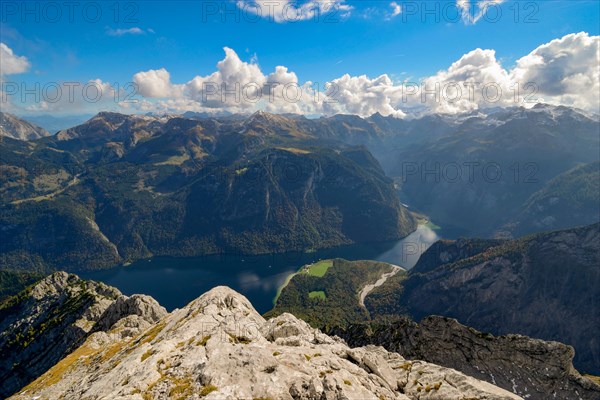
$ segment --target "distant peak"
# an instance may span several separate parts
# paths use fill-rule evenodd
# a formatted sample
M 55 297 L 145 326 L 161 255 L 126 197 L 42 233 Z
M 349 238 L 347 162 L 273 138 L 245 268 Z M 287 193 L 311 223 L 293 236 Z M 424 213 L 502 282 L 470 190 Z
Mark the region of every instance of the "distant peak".
M 262 110 L 258 110 L 246 119 L 246 124 L 250 124 L 254 122 L 263 122 L 265 123 L 280 122 L 288 120 L 286 116 L 275 114 L 270 113 Z
M 105 111 L 101 111 L 91 119 L 104 119 L 104 120 L 116 122 L 117 121 L 122 121 L 130 117 L 129 115 L 119 113 L 115 112 Z
M 254 310 L 252 305 L 248 299 L 243 295 L 226 286 L 218 286 L 206 292 L 198 298 L 185 307 L 189 309 L 203 309 L 210 304 L 215 304 L 218 309 L 235 309 L 247 311 L 250 310 Z
M 101 111 L 95 116 L 98 117 L 127 117 L 127 115 L 125 114 L 109 111 Z
M 275 115 L 262 110 L 258 110 L 249 117 L 249 119 L 258 118 L 256 117 L 266 118 L 270 119 L 271 118 L 275 116 Z

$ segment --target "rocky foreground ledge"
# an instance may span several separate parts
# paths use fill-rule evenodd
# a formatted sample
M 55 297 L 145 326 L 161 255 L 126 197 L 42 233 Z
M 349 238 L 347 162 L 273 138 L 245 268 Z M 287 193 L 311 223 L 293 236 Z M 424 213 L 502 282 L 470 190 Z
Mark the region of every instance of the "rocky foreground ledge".
M 217 287 L 186 306 L 160 318 L 157 322 L 149 323 L 145 312 L 158 316 L 160 308 L 138 307 L 135 312 L 119 320 L 96 318 L 95 329 L 80 346 L 34 381 L 14 394 L 11 399 L 172 399 L 439 399 L 520 399 L 516 395 L 490 384 L 465 375 L 452 369 L 421 361 L 410 361 L 381 347 L 369 346 L 351 349 L 341 338 L 327 336 L 288 313 L 267 321 L 256 311 L 245 297 L 226 287 Z M 44 281 L 56 280 L 56 274 Z
M 167 315 L 167 311 L 152 298 L 144 295 L 124 296 L 117 289 L 99 282 L 85 281 L 74 275 L 63 272 L 56 272 L 1 304 L 0 311 L 0 399 L 6 398 L 44 373 L 67 355 L 75 350 L 92 334 L 96 332 L 112 330 L 122 337 L 132 337 L 147 329 Z

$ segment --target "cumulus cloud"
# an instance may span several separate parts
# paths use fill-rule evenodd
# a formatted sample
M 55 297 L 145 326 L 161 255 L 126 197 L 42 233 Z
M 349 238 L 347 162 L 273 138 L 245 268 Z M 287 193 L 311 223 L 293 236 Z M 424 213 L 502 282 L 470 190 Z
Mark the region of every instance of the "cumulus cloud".
M 122 105 L 145 111 L 161 111 L 166 112 L 226 110 L 230 112 L 246 112 L 262 109 L 272 112 L 329 115 L 341 113 L 369 116 L 377 112 L 402 118 L 418 109 L 444 113 L 460 113 L 498 106 L 531 106 L 538 102 L 573 106 L 595 112 L 599 111 L 600 78 L 598 69 L 600 37 L 582 32 L 565 36 L 542 45 L 518 60 L 513 68 L 505 68 L 498 59 L 494 50 L 478 48 L 465 54 L 447 68 L 417 82 L 396 82 L 385 74 L 374 78 L 346 74 L 328 82 L 301 82 L 296 73 L 285 66 L 278 66 L 270 73 L 264 73 L 256 62 L 243 61 L 233 49 L 224 47 L 225 57 L 216 65 L 216 71 L 206 76 L 197 76 L 184 83 L 172 83 L 170 73 L 164 68 L 136 73 L 134 79 L 143 98 L 140 103 Z
M 598 67 L 600 63 L 600 36 L 590 36 L 584 32 L 570 34 L 540 46 L 528 55 L 518 60 L 516 66 L 511 72 L 512 79 L 519 82 L 534 82 L 538 88 L 545 101 L 561 104 L 571 104 L 581 108 L 597 110 L 600 106 L 600 71 Z
M 145 97 L 152 98 L 162 98 L 171 97 L 178 98 L 182 96 L 183 92 L 181 86 L 176 86 L 171 83 L 170 74 L 165 68 L 157 70 L 142 71 L 134 75 L 133 79 L 137 86 L 139 94 Z
M 298 0 L 238 0 L 236 4 L 242 12 L 247 13 L 279 23 L 288 22 L 294 22 L 306 20 L 319 20 L 328 19 L 331 21 L 348 17 L 353 9 L 353 7 L 345 3 L 345 0 L 308 0 L 303 2 Z
M 412 103 L 419 102 L 426 105 L 434 111 L 445 113 L 455 113 L 472 111 L 485 106 L 511 105 L 511 87 L 512 83 L 509 72 L 498 61 L 494 50 L 476 49 L 464 55 L 446 70 L 440 71 L 435 75 L 427 78 L 419 85 L 419 94 L 410 98 Z
M 462 112 L 493 106 L 533 105 L 538 102 L 568 105 L 596 112 L 600 110 L 600 73 L 598 69 L 600 62 L 600 36 L 591 36 L 585 32 L 570 34 L 540 46 L 527 55 L 517 60 L 515 68 L 505 69 L 496 58 L 495 51 L 478 49 L 472 51 L 465 55 L 446 70 L 424 80 L 421 92 L 421 100 L 423 100 L 423 88 L 431 89 L 435 85 L 439 85 L 441 96 L 437 99 L 432 95 L 427 95 L 424 103 L 434 111 L 451 113 Z M 457 90 L 463 90 L 460 96 L 455 95 Z M 460 89 L 454 84 L 459 82 Z
M 151 29 L 145 30 L 141 28 L 137 27 L 131 27 L 133 28 L 123 29 L 116 29 L 108 28 L 106 32 L 108 36 L 113 36 L 118 37 L 126 35 L 144 35 L 147 33 L 153 33 L 155 32 Z
M 25 56 L 19 56 L 14 54 L 13 50 L 4 43 L 0 43 L 0 76 L 23 73 L 29 70 L 30 66 L 30 62 L 28 60 Z
M 378 111 L 398 115 L 402 113 L 391 106 L 387 90 L 394 89 L 390 79 L 385 76 L 372 80 L 365 76 L 355 77 L 345 76 L 322 85 L 311 82 L 300 83 L 297 75 L 284 66 L 277 66 L 272 74 L 264 74 L 257 63 L 242 61 L 233 49 L 225 47 L 225 58 L 217 63 L 217 71 L 207 76 L 197 76 L 183 84 L 172 84 L 168 71 L 164 69 L 141 72 L 134 75 L 134 81 L 138 86 L 140 94 L 147 98 L 157 98 L 161 100 L 156 103 L 161 107 L 174 105 L 174 103 L 165 103 L 166 99 L 177 100 L 179 104 L 189 106 L 189 100 L 195 101 L 206 109 L 217 108 L 226 108 L 234 112 L 242 111 L 260 107 L 272 112 L 283 112 L 309 114 L 355 113 L 366 116 Z
M 322 104 L 322 111 L 326 114 L 347 113 L 368 116 L 378 112 L 384 115 L 392 115 L 398 117 L 404 117 L 405 113 L 394 105 L 398 103 L 401 96 L 401 87 L 394 85 L 391 79 L 385 74 L 374 79 L 370 79 L 365 75 L 354 77 L 346 74 L 340 78 L 333 80 L 328 90 L 325 94 L 325 98 Z

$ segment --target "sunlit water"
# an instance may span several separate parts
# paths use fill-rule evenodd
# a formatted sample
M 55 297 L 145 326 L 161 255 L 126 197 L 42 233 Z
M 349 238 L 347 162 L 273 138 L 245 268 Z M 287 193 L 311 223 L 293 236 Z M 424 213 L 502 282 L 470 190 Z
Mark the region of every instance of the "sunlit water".
M 369 259 L 383 261 L 409 269 L 413 267 L 422 253 L 439 238 L 438 233 L 424 225 L 420 225 L 417 230 L 407 237 L 397 242 L 347 246 L 310 253 L 292 253 L 256 256 L 241 256 L 233 255 L 207 256 L 192 258 L 175 258 L 159 257 L 134 263 L 129 266 L 80 274 L 83 278 L 100 281 L 118 288 L 125 294 L 130 295 L 136 293 L 148 294 L 169 310 L 182 307 L 203 293 L 216 286 L 225 285 L 245 295 L 259 312 L 263 313 L 271 309 L 277 290 L 285 281 L 287 277 L 304 265 L 323 259 L 340 258 L 351 260 Z

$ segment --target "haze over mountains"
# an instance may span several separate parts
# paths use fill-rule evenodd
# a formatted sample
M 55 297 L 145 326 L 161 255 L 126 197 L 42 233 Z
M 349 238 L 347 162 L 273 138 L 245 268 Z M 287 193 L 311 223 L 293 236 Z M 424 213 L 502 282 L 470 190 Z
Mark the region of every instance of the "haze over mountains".
M 512 236 L 591 223 L 598 220 L 598 159 L 600 152 L 599 118 L 573 108 L 538 105 L 531 109 L 515 108 L 493 110 L 487 115 L 473 114 L 457 117 L 431 115 L 409 121 L 375 114 L 367 119 L 349 115 L 312 119 L 294 115 L 275 115 L 257 111 L 254 115 L 211 118 L 196 115 L 132 116 L 103 112 L 83 124 L 42 139 L 28 142 L 4 138 L 1 145 L 4 172 L 0 178 L 0 226 L 6 238 L 0 247 L 3 262 L 29 268 L 58 267 L 72 270 L 102 268 L 155 255 L 193 255 L 225 252 L 262 253 L 304 250 L 371 241 L 389 241 L 408 235 L 415 227 L 414 219 L 401 202 L 425 214 L 447 230 L 467 236 Z
M 61 130 L 67 129 L 74 126 L 82 124 L 94 116 L 90 114 L 66 116 L 60 115 L 43 114 L 41 115 L 35 115 L 24 117 L 24 119 L 44 128 L 50 133 L 54 134 Z

